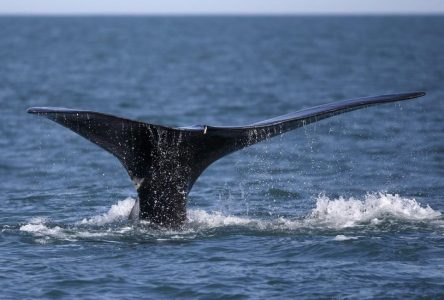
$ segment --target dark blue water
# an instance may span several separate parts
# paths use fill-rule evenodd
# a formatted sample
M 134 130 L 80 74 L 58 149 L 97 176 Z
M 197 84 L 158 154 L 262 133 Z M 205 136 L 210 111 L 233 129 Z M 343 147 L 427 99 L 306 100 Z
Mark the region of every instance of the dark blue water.
M 444 17 L 256 17 L 60 18 L 56 17 L 0 18 L 0 299 L 31 298 L 87 298 L 91 299 L 160 298 L 244 299 L 249 298 L 359 298 L 444 297 Z M 114 157 L 71 132 L 47 120 L 24 113 L 28 106 L 57 106 L 96 110 L 163 125 L 182 126 L 195 124 L 243 125 L 316 105 L 349 98 L 424 89 L 428 94 L 424 98 L 404 103 L 379 106 L 338 116 L 303 128 L 223 158 L 208 169 L 193 187 L 188 204 L 188 222 L 181 231 L 159 230 L 126 221 L 136 195 L 127 174 Z

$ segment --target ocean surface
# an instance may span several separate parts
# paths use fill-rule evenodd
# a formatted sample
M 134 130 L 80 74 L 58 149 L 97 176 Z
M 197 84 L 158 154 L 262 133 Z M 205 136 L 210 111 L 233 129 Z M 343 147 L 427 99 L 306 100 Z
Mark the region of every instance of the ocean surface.
M 368 298 L 444 298 L 444 17 L 294 17 L 0 17 L 0 299 L 70 298 L 95 299 L 166 298 L 197 299 Z M 126 171 L 113 156 L 68 130 L 44 118 L 25 113 L 29 106 L 56 106 L 94 110 L 167 126 L 248 124 L 312 106 L 350 98 L 416 90 L 427 91 L 425 98 L 351 112 L 315 123 L 225 157 L 210 166 L 193 187 L 188 201 L 188 222 L 179 230 L 162 230 L 126 220 L 137 196 Z

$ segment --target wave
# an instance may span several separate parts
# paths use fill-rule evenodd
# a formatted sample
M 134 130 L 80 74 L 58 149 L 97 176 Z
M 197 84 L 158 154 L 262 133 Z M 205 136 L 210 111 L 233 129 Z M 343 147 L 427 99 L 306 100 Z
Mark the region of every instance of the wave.
M 44 242 L 52 238 L 66 240 L 75 240 L 81 238 L 101 238 L 111 236 L 123 236 L 129 232 L 142 234 L 162 240 L 166 237 L 187 237 L 191 234 L 202 233 L 209 229 L 239 227 L 254 231 L 278 231 L 303 233 L 305 231 L 309 232 L 314 229 L 319 230 L 335 230 L 339 231 L 345 228 L 350 228 L 366 226 L 372 226 L 376 227 L 386 221 L 411 222 L 438 221 L 442 227 L 441 213 L 427 205 L 423 206 L 414 199 L 404 198 L 398 195 L 382 193 L 368 194 L 362 199 L 340 197 L 331 199 L 323 194 L 316 199 L 316 205 L 308 214 L 301 218 L 290 218 L 278 217 L 267 219 L 250 216 L 239 216 L 227 214 L 217 211 L 208 212 L 201 209 L 189 209 L 188 214 L 188 223 L 180 230 L 155 230 L 147 226 L 143 226 L 145 222 L 133 223 L 127 222 L 130 212 L 136 200 L 130 197 L 120 201 L 113 205 L 106 213 L 81 220 L 70 226 L 54 225 L 46 218 L 34 218 L 24 225 L 20 227 L 20 231 L 26 232 L 40 238 L 39 242 Z M 356 239 L 357 237 L 339 234 L 333 239 L 338 241 Z M 109 227 L 117 222 L 121 222 L 120 226 Z

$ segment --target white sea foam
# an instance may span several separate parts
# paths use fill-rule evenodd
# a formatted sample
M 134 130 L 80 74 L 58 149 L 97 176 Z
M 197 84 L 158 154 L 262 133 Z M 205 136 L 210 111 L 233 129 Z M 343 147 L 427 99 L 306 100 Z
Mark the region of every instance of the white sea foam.
M 423 206 L 414 199 L 404 198 L 398 195 L 379 193 L 367 194 L 362 200 L 354 198 L 346 198 L 331 199 L 325 196 L 319 196 L 316 200 L 316 206 L 305 218 L 291 219 L 281 217 L 273 220 L 263 220 L 255 218 L 226 215 L 219 212 L 213 212 L 209 213 L 202 210 L 189 210 L 188 217 L 190 223 L 195 223 L 210 227 L 233 226 L 233 225 L 253 227 L 259 229 L 272 229 L 291 230 L 310 227 L 313 228 L 331 228 L 338 229 L 355 226 L 360 224 L 367 223 L 377 225 L 385 219 L 412 221 L 430 220 L 437 219 L 441 216 L 440 212 L 433 209 L 427 205 Z
M 40 237 L 50 237 L 58 239 L 67 239 L 68 237 L 61 227 L 57 226 L 49 227 L 45 224 L 46 220 L 47 219 L 39 219 L 41 220 L 32 219 L 30 223 L 22 226 L 20 227 L 20 231 L 28 232 Z
M 239 225 L 248 225 L 253 223 L 257 223 L 257 220 L 251 219 L 247 217 L 242 217 L 229 215 L 225 215 L 218 211 L 212 212 L 207 212 L 200 209 L 188 210 L 188 219 L 189 223 L 203 225 L 207 227 L 217 227 Z
M 222 213 L 217 211 L 209 212 L 199 209 L 188 209 L 188 222 L 181 231 L 162 231 L 158 238 L 167 240 L 190 235 L 206 229 L 213 228 L 236 226 L 244 227 L 251 230 L 268 231 L 303 231 L 307 229 L 332 229 L 339 230 L 350 227 L 358 226 L 377 225 L 385 220 L 418 221 L 431 220 L 438 223 L 438 227 L 442 225 L 441 213 L 419 203 L 414 199 L 404 198 L 398 195 L 377 193 L 366 195 L 363 199 L 349 198 L 343 198 L 331 199 L 325 196 L 318 196 L 315 206 L 304 218 L 289 218 L 277 217 L 273 219 L 265 219 L 251 216 L 238 216 Z M 106 236 L 121 236 L 137 230 L 141 233 L 152 234 L 156 235 L 156 233 L 146 228 L 137 228 L 130 224 L 125 224 L 116 228 L 108 228 L 98 229 L 88 228 L 88 224 L 100 226 L 127 219 L 135 202 L 134 198 L 127 198 L 113 205 L 106 213 L 82 220 L 66 229 L 49 223 L 47 218 L 32 218 L 28 224 L 21 226 L 19 230 L 35 235 L 38 241 L 45 242 L 49 239 L 75 240 L 79 238 L 100 238 Z M 333 240 L 340 241 L 355 239 L 359 237 L 347 236 L 339 234 Z
M 414 199 L 404 198 L 396 194 L 375 193 L 366 195 L 363 200 L 352 198 L 346 199 L 342 197 L 335 199 L 331 199 L 325 196 L 320 196 L 316 202 L 316 206 L 307 217 L 307 222 L 316 222 L 331 227 L 338 228 L 351 227 L 361 223 L 369 222 L 376 225 L 383 219 L 388 218 L 402 220 L 409 220 L 416 221 L 434 219 L 441 217 L 441 213 L 432 209 L 429 205 L 423 206 Z
M 335 236 L 334 240 L 336 241 L 340 241 L 353 240 L 358 239 L 358 237 L 352 236 L 338 235 L 336 236 Z
M 83 219 L 80 224 L 103 225 L 114 222 L 128 219 L 128 218 L 135 203 L 135 199 L 129 197 L 121 201 L 118 201 L 117 204 L 112 205 L 108 212 L 104 214 L 100 215 L 87 219 Z

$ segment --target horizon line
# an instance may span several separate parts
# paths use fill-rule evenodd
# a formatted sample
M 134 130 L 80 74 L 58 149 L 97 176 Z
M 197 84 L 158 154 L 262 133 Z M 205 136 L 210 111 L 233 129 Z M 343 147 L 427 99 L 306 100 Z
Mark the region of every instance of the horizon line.
M 408 12 L 402 11 L 404 12 L 272 12 L 268 13 L 258 12 L 170 12 L 166 13 L 162 12 L 104 12 L 0 12 L 0 17 L 32 17 L 36 16 L 49 17 L 108 17 L 106 16 L 115 17 L 191 17 L 204 17 L 208 16 L 221 17 L 232 17 L 230 16 L 247 17 L 261 16 L 280 17 L 305 16 L 443 16 L 444 12 Z

